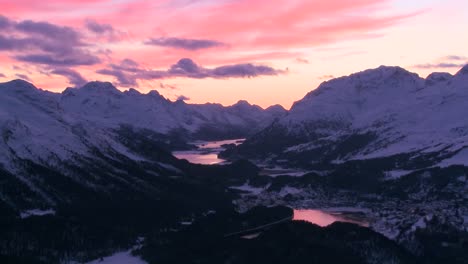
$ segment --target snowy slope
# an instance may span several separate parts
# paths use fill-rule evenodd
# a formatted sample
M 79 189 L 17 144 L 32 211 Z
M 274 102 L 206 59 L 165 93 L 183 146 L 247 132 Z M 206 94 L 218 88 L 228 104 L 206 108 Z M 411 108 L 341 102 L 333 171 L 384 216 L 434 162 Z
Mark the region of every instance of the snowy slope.
M 454 155 L 467 155 L 462 149 L 468 147 L 468 118 L 466 114 L 466 106 L 468 102 L 468 65 L 453 76 L 446 73 L 434 73 L 424 79 L 399 67 L 382 67 L 325 82 L 294 104 L 288 115 L 264 130 L 259 135 L 248 140 L 238 149 L 241 153 L 265 144 L 262 138 L 266 138 L 271 141 L 282 142 L 274 154 L 298 158 L 303 154 L 317 153 L 310 156 L 311 162 L 320 153 L 334 158 L 334 162 L 386 157 L 404 154 L 414 157 L 420 155 L 433 154 L 439 157 L 438 161 L 448 159 L 443 165 L 460 164 L 468 165 L 468 160 L 461 158 L 450 158 Z
M 137 160 L 142 158 L 132 154 L 116 139 L 112 131 L 107 130 L 105 125 L 91 122 L 91 117 L 85 114 L 77 115 L 69 111 L 61 104 L 60 95 L 37 89 L 31 84 L 20 80 L 16 80 L 11 82 L 0 84 L 0 127 L 2 134 L 0 158 L 1 163 L 4 167 L 14 169 L 14 159 L 27 159 L 45 165 L 56 166 L 60 161 L 73 159 L 77 157 L 92 157 L 91 148 L 106 149 L 111 149 L 115 152 Z M 100 122 L 106 122 L 103 117 Z
M 12 158 L 30 159 L 37 162 L 51 163 L 56 159 L 71 159 L 74 155 L 89 156 L 89 147 L 111 147 L 125 155 L 129 155 L 123 146 L 115 140 L 114 129 L 118 129 L 122 125 L 129 125 L 138 129 L 145 129 L 158 133 L 166 134 L 174 130 L 186 131 L 188 137 L 206 126 L 210 126 L 220 129 L 225 128 L 242 130 L 259 128 L 260 125 L 266 126 L 276 117 L 284 113 L 280 110 L 272 111 L 264 110 L 257 106 L 251 105 L 244 101 L 229 107 L 214 104 L 196 105 L 189 105 L 181 101 L 172 102 L 164 98 L 156 91 L 152 91 L 147 94 L 141 94 L 133 89 L 121 92 L 109 83 L 91 82 L 78 89 L 67 88 L 61 95 L 38 89 L 28 82 L 17 80 L 0 84 L 0 129 L 2 136 L 0 143 L 0 163 L 5 167 L 12 167 Z
M 0 186 L 0 205 L 4 203 L 19 211 L 54 208 L 56 204 L 70 203 L 74 200 L 104 196 L 112 192 L 121 192 L 130 195 L 157 195 L 160 188 L 157 177 L 182 175 L 181 163 L 168 152 L 169 134 L 176 130 L 186 139 L 210 133 L 219 136 L 225 136 L 223 129 L 230 133 L 234 130 L 243 135 L 250 133 L 261 124 L 265 125 L 282 112 L 277 110 L 271 112 L 244 102 L 228 107 L 213 104 L 199 105 L 186 104 L 181 101 L 171 102 L 154 91 L 143 94 L 131 89 L 122 93 L 109 83 L 92 82 L 79 89 L 68 89 L 60 94 L 48 92 L 37 88 L 25 81 L 17 80 L 0 84 L 0 175 L 2 179 Z
M 116 128 L 123 123 L 139 128 L 149 129 L 153 131 L 166 134 L 172 131 L 186 131 L 190 134 L 194 134 L 205 126 L 209 126 L 221 128 L 227 126 L 239 129 L 259 129 L 269 125 L 273 119 L 285 113 L 287 111 L 266 111 L 257 106 L 253 106 L 246 102 L 242 101 L 230 107 L 224 107 L 218 104 L 209 104 L 199 105 L 187 104 L 182 101 L 172 102 L 166 99 L 156 91 L 152 91 L 147 94 L 142 94 L 133 89 L 121 92 L 109 83 L 91 82 L 78 89 L 68 89 L 63 92 L 60 99 L 60 104 L 69 114 L 81 117 L 109 128 Z M 253 131 L 245 131 L 248 133 Z
M 37 89 L 27 82 L 17 80 L 8 83 L 0 84 L 0 127 L 2 134 L 0 158 L 4 166 L 8 167 L 13 165 L 9 162 L 14 157 L 26 159 L 25 158 L 36 160 L 53 160 L 53 156 L 57 155 L 66 158 L 75 153 L 86 155 L 86 148 L 73 130 L 75 120 L 64 114 L 62 109 L 57 102 L 57 95 L 48 93 Z

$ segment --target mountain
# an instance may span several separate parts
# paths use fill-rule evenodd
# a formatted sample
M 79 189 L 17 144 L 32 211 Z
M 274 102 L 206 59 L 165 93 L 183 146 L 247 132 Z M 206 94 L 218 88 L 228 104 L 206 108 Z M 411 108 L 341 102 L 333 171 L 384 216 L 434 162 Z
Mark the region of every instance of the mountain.
M 236 264 L 250 259 L 251 246 L 257 247 L 258 258 L 275 248 L 287 248 L 291 260 L 300 259 L 306 260 L 323 249 L 334 253 L 338 246 L 343 258 L 352 257 L 358 263 L 381 263 L 385 258 L 398 263 L 412 262 L 414 255 L 438 263 L 462 263 L 466 258 L 467 189 L 466 142 L 468 131 L 464 111 L 468 95 L 468 67 L 455 74 L 435 73 L 423 79 L 398 67 L 381 67 L 324 83 L 295 104 L 289 113 L 279 106 L 263 109 L 243 101 L 227 108 L 217 104 L 196 105 L 169 101 L 154 90 L 144 95 L 133 89 L 121 92 L 109 83 L 91 82 L 80 88 L 70 88 L 61 93 L 53 93 L 39 89 L 27 82 L 18 80 L 0 84 L 0 262 L 21 263 L 81 263 L 143 244 L 139 254 L 155 262 L 175 263 L 186 257 L 175 252 L 185 249 L 195 261 L 210 260 L 217 263 L 229 253 Z M 295 208 L 322 208 L 332 206 L 367 207 L 373 230 L 340 224 L 322 229 L 309 225 L 290 223 L 267 230 L 249 244 L 243 238 L 225 239 L 225 231 L 248 228 L 245 216 L 236 211 L 260 205 L 270 206 L 279 203 Z M 259 175 L 259 168 L 247 161 L 240 160 L 228 165 L 195 165 L 171 156 L 170 150 L 189 147 L 186 140 L 244 137 L 249 136 L 248 140 L 238 147 L 231 146 L 223 155 L 233 157 L 247 157 L 277 164 L 307 168 L 303 175 L 270 177 Z M 249 213 L 255 223 L 270 213 Z M 286 240 L 295 241 L 299 247 L 285 245 Z M 326 260 L 327 254 L 320 254 L 320 259 Z M 308 234 L 320 240 L 309 239 Z M 219 250 L 212 253 L 215 244 Z
M 116 129 L 123 125 L 130 125 L 139 129 L 146 129 L 166 135 L 178 135 L 190 139 L 212 139 L 238 138 L 250 135 L 267 126 L 276 118 L 285 114 L 287 110 L 279 109 L 274 111 L 264 110 L 258 106 L 252 105 L 245 101 L 241 101 L 229 107 L 224 107 L 219 104 L 187 104 L 180 100 L 173 102 L 166 99 L 156 91 L 151 91 L 147 94 L 142 94 L 133 89 L 124 92 L 120 91 L 109 83 L 91 82 L 80 88 L 68 88 L 61 94 L 59 103 L 67 113 L 80 117 L 84 117 L 87 121 L 95 123 L 108 128 Z
M 228 151 L 223 155 L 232 157 L 239 156 L 275 160 L 287 160 L 307 167 L 316 164 L 340 164 L 348 161 L 381 159 L 398 157 L 398 163 L 395 168 L 413 169 L 433 166 L 468 165 L 468 121 L 464 112 L 468 101 L 468 65 L 453 76 L 447 73 L 434 73 L 424 79 L 399 67 L 381 67 L 324 82 L 316 89 L 307 94 L 303 99 L 295 103 L 287 115 L 279 119 L 268 127 L 250 138 L 237 148 Z
M 75 89 L 69 88 L 60 94 L 38 89 L 31 84 L 21 80 L 17 80 L 0 84 L 0 171 L 7 183 L 0 185 L 1 191 L 0 202 L 17 211 L 39 208 L 54 207 L 59 204 L 82 200 L 82 195 L 74 192 L 90 192 L 88 199 L 95 194 L 101 195 L 107 192 L 120 191 L 151 194 L 153 196 L 159 192 L 160 176 L 180 176 L 190 174 L 189 165 L 174 158 L 169 152 L 172 148 L 186 147 L 185 140 L 194 139 L 242 136 L 248 135 L 284 113 L 284 109 L 277 107 L 266 110 L 243 101 L 229 107 L 213 104 L 196 105 L 186 104 L 182 101 L 172 102 L 161 96 L 156 90 L 143 95 L 133 89 L 122 92 L 109 83 L 91 82 L 80 88 Z
M 421 263 L 465 263 L 468 237 L 468 120 L 466 116 L 466 106 L 468 102 L 468 66 L 463 67 L 457 74 L 434 73 L 424 79 L 399 67 L 382 67 L 365 71 L 325 82 L 294 104 L 288 114 L 237 146 L 232 146 L 220 155 L 226 159 L 249 158 L 273 176 L 262 182 L 248 181 L 237 187 L 244 194 L 235 203 L 241 208 L 249 208 L 259 204 L 267 206 L 286 205 L 295 208 L 323 208 L 327 210 L 360 211 L 355 215 L 367 216 L 370 221 L 370 228 L 393 240 L 416 256 Z
M 108 83 L 90 83 L 79 89 L 68 89 L 61 94 L 53 93 L 38 89 L 28 82 L 16 80 L 0 84 L 0 261 L 3 256 L 18 256 L 46 263 L 68 263 L 73 261 L 83 262 L 132 245 L 141 234 L 154 230 L 177 227 L 183 219 L 198 217 L 210 211 L 234 210 L 230 194 L 225 192 L 224 186 L 240 184 L 257 173 L 257 167 L 247 162 L 239 162 L 223 166 L 206 166 L 190 164 L 171 155 L 170 129 L 184 128 L 188 131 L 198 131 L 204 124 L 221 125 L 231 121 L 234 127 L 244 121 L 240 116 L 252 106 L 244 103 L 241 109 L 229 108 L 219 115 L 233 120 L 221 120 L 209 119 L 212 105 L 198 106 L 182 105 L 168 101 L 154 91 L 144 96 L 133 90 L 121 92 Z M 181 121 L 183 117 L 202 110 L 206 112 L 192 125 Z M 11 260 L 15 263 L 21 260 Z

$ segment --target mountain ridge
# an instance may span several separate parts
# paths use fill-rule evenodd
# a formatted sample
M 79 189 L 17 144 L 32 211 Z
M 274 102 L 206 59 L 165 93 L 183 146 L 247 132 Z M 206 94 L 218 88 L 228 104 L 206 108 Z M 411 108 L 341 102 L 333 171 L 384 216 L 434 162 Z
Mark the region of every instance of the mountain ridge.
M 225 157 L 239 156 L 264 159 L 286 159 L 297 161 L 298 156 L 309 157 L 309 164 L 325 161 L 318 154 L 329 155 L 327 162 L 344 162 L 350 160 L 369 159 L 385 157 L 402 154 L 409 155 L 424 155 L 428 153 L 438 153 L 445 157 L 455 155 L 468 146 L 468 122 L 463 115 L 464 106 L 468 99 L 465 67 L 453 76 L 445 73 L 435 73 L 424 79 L 399 67 L 382 67 L 364 71 L 324 82 L 316 89 L 310 92 L 302 99 L 294 103 L 290 111 L 271 125 L 246 141 L 236 149 L 224 152 Z M 271 147 L 259 155 L 253 151 L 269 144 L 277 144 L 272 153 Z M 338 150 L 342 144 L 349 144 L 352 137 L 361 137 L 353 141 L 354 146 L 346 150 Z
M 119 90 L 109 82 L 90 82 L 79 88 L 68 88 L 60 93 L 54 93 L 42 90 L 27 81 L 16 80 L 0 84 L 6 90 L 14 90 L 20 92 L 25 88 L 36 96 L 42 96 L 38 93 L 46 94 L 56 100 L 62 110 L 78 118 L 85 116 L 88 121 L 93 119 L 97 122 L 107 123 L 109 127 L 115 128 L 122 124 L 128 124 L 166 134 L 174 130 L 184 131 L 188 138 L 196 134 L 198 130 L 202 129 L 206 126 L 215 131 L 217 127 L 227 126 L 240 132 L 238 136 L 245 136 L 266 125 L 278 116 L 285 114 L 287 110 L 276 107 L 274 111 L 263 109 L 256 105 L 252 105 L 246 101 L 241 101 L 231 106 L 224 106 L 216 104 L 182 104 L 177 101 L 173 102 L 165 98 L 156 89 L 143 94 L 132 88 L 123 92 Z M 218 137 L 222 137 L 223 131 L 218 131 Z M 114 119 L 114 123 L 108 121 Z

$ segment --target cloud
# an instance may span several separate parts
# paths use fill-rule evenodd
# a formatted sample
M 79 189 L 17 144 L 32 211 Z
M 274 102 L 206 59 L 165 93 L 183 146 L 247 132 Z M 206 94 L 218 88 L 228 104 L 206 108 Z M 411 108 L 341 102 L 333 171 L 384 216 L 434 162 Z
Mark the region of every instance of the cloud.
M 3 78 L 7 78 L 5 77 L 7 76 L 2 73 L 0 73 L 0 77 Z
M 19 78 L 27 81 L 31 81 L 29 77 L 27 75 L 23 74 L 15 74 L 15 76 Z
M 120 71 L 134 72 L 138 72 L 142 70 L 139 69 L 139 64 L 133 60 L 127 58 L 121 61 L 120 64 L 110 64 L 110 67 L 115 70 Z
M 55 66 L 68 66 L 89 65 L 93 65 L 99 63 L 100 59 L 90 54 L 85 53 L 77 54 L 56 54 L 59 56 L 54 56 L 50 54 L 41 54 L 19 55 L 13 57 L 19 60 L 25 62 L 41 64 Z
M 3 63 L 23 61 L 30 65 L 31 69 L 72 68 L 79 72 L 86 67 L 88 72 L 97 70 L 133 86 L 143 79 L 151 80 L 177 77 L 198 78 L 229 78 L 252 77 L 274 73 L 275 69 L 262 68 L 249 62 L 266 62 L 285 58 L 293 64 L 295 59 L 308 56 L 297 52 L 308 52 L 315 47 L 366 37 L 374 38 L 377 33 L 385 34 L 385 29 L 403 22 L 419 13 L 402 13 L 402 9 L 395 8 L 391 0 L 355 0 L 351 1 L 333 0 L 277 0 L 273 5 L 267 0 L 206 1 L 180 0 L 144 1 L 72 0 L 68 1 L 52 0 L 45 5 L 33 0 L 0 1 L 1 13 L 8 14 L 9 18 L 0 16 L 0 55 Z M 172 70 L 167 66 L 183 57 L 190 57 L 207 65 L 227 65 L 217 70 L 196 65 L 195 72 L 189 73 L 183 64 Z M 146 61 L 144 65 L 109 65 L 113 60 L 132 56 L 138 62 Z M 122 43 L 115 45 L 105 45 L 116 31 Z M 223 46 L 230 45 L 221 52 L 210 52 L 201 58 L 197 51 L 218 51 Z M 98 52 L 113 48 L 114 54 Z M 120 30 L 125 30 L 125 38 L 121 38 Z M 48 22 L 38 22 L 38 17 Z M 42 84 L 53 82 L 41 80 Z M 182 2 L 191 4 L 181 6 Z M 150 57 L 158 60 L 149 61 Z
M 83 78 L 81 74 L 74 70 L 65 68 L 58 68 L 51 71 L 52 74 L 60 75 L 66 77 L 68 80 L 68 82 L 76 87 L 80 87 L 87 83 L 86 79 Z
M 91 19 L 87 19 L 85 22 L 85 25 L 87 29 L 94 33 L 99 34 L 113 33 L 115 31 L 111 24 L 101 24 L 96 21 Z
M 19 21 L 19 22 L 11 20 L 3 16 L 0 16 L 0 28 L 2 28 L 0 35 L 0 50 L 12 52 L 11 57 L 19 61 L 52 66 L 65 66 L 92 65 L 100 62 L 99 57 L 93 55 L 87 50 L 88 44 L 86 44 L 81 34 L 73 28 L 64 26 L 59 26 L 45 22 L 36 22 L 31 20 Z
M 192 78 L 204 78 L 207 76 L 208 72 L 203 68 L 198 65 L 192 60 L 188 58 L 184 58 L 179 60 L 176 64 L 172 65 L 168 71 L 167 72 L 168 75 L 173 76 L 184 76 Z
M 138 79 L 146 80 L 161 79 L 165 79 L 179 77 L 200 79 L 211 78 L 219 79 L 230 78 L 246 78 L 262 76 L 270 76 L 287 73 L 287 71 L 275 69 L 269 66 L 250 64 L 252 63 L 228 65 L 211 68 L 206 68 L 199 65 L 189 58 L 183 58 L 166 70 L 150 70 L 139 68 L 139 65 L 134 61 L 127 59 L 123 60 L 120 64 L 110 64 L 110 69 L 101 69 L 95 72 L 105 75 L 114 76 L 121 86 L 136 86 Z
M 66 43 L 71 44 L 69 43 L 78 44 L 82 44 L 80 34 L 72 28 L 54 25 L 47 22 L 37 22 L 29 20 L 25 20 L 17 23 L 11 23 L 16 30 L 25 33 L 30 33 L 30 34 L 43 37 L 47 39 L 57 40 L 61 40 Z
M 415 65 L 413 66 L 414 68 L 425 69 L 432 69 L 443 68 L 447 69 L 452 68 L 461 68 L 468 64 L 468 62 L 466 63 L 451 63 L 443 62 L 441 63 L 433 63 Z
M 7 18 L 1 15 L 0 16 L 0 29 L 5 29 L 11 26 L 11 21 Z
M 412 66 L 415 68 L 422 69 L 444 69 L 461 68 L 468 64 L 468 57 L 464 56 L 456 55 L 449 55 L 438 59 L 437 62 L 433 63 L 420 64 Z
M 153 38 L 148 41 L 144 42 L 147 45 L 152 45 L 157 46 L 168 47 L 193 51 L 223 46 L 226 44 L 214 40 L 200 39 L 196 39 L 178 38 L 172 37 L 168 38 L 162 37 L 160 38 Z
M 468 61 L 468 57 L 455 55 L 450 55 L 443 58 L 443 59 L 451 61 Z
M 138 86 L 137 81 L 137 77 L 134 75 L 125 72 L 121 70 L 101 69 L 96 71 L 97 74 L 112 76 L 116 78 L 120 86 L 128 87 L 133 86 L 135 87 Z
M 176 90 L 178 89 L 177 85 L 169 84 L 160 83 L 160 88 L 163 89 L 167 89 Z
M 189 97 L 182 95 L 181 95 L 177 97 L 176 101 L 188 101 L 191 99 Z
M 138 86 L 137 79 L 139 79 L 139 75 L 140 75 L 146 72 L 144 69 L 140 68 L 139 64 L 133 60 L 127 58 L 123 60 L 118 64 L 109 64 L 110 69 L 101 69 L 96 71 L 96 73 L 115 77 L 121 86 L 128 87 L 132 86 L 134 87 Z M 146 78 L 141 78 L 144 79 Z
M 310 63 L 307 59 L 303 58 L 296 58 L 296 62 L 304 64 L 309 64 Z
M 260 65 L 256 65 L 248 63 L 249 64 L 244 64 L 230 65 L 218 67 L 212 70 L 209 77 L 216 78 L 229 78 L 234 77 L 232 78 L 245 77 L 253 77 L 269 75 L 276 75 L 280 73 L 286 73 L 282 70 L 277 70 L 267 66 Z
M 94 39 L 90 40 L 94 42 L 98 42 L 103 39 L 104 39 L 110 42 L 113 42 L 118 41 L 123 39 L 126 35 L 124 32 L 117 30 L 110 24 L 103 23 L 99 23 L 95 20 L 91 19 L 86 19 L 85 22 L 85 28 L 90 32 L 94 34 Z
M 277 70 L 272 68 L 268 66 L 259 65 L 255 65 L 250 63 L 221 66 L 211 69 L 205 68 L 198 65 L 192 60 L 188 58 L 184 58 L 179 60 L 176 64 L 172 65 L 166 73 L 167 77 L 185 77 L 202 79 L 203 78 L 236 78 L 255 77 L 265 75 L 277 75 L 286 72 L 282 70 Z
M 166 23 L 162 25 L 165 31 L 174 34 L 188 33 L 194 36 L 202 36 L 212 39 L 219 39 L 227 43 L 235 43 L 234 49 L 250 50 L 254 48 L 258 50 L 262 49 L 271 51 L 298 48 L 304 48 L 358 38 L 365 36 L 376 37 L 375 33 L 420 14 L 420 12 L 402 14 L 382 15 L 382 11 L 388 11 L 389 0 L 356 0 L 352 1 L 334 0 L 325 1 L 321 0 L 278 0 L 271 6 L 271 1 L 263 0 L 250 1 L 246 0 L 236 0 L 207 5 L 203 5 L 177 10 L 177 23 Z M 160 16 L 169 19 L 169 15 L 161 12 Z

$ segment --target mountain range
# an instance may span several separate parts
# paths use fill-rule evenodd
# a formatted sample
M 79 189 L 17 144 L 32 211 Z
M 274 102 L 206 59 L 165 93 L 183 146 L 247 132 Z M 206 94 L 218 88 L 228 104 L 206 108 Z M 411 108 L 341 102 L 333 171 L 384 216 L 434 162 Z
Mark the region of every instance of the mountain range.
M 399 67 L 382 67 L 368 70 L 322 83 L 319 87 L 294 104 L 288 114 L 275 121 L 268 127 L 248 139 L 241 145 L 225 152 L 223 156 L 234 158 L 238 156 L 271 161 L 288 161 L 307 168 L 319 164 L 341 164 L 348 161 L 386 159 L 395 159 L 394 169 L 414 169 L 435 166 L 468 165 L 468 119 L 466 113 L 466 106 L 468 99 L 468 65 L 453 76 L 447 73 L 432 73 L 426 79 Z
M 230 107 L 215 104 L 193 105 L 180 101 L 172 102 L 164 98 L 156 90 L 144 95 L 133 89 L 122 92 L 109 83 L 91 82 L 80 88 L 69 88 L 61 93 L 54 93 L 42 90 L 25 81 L 16 80 L 0 84 L 0 172 L 4 182 L 0 186 L 0 203 L 19 211 L 29 209 L 53 207 L 63 202 L 67 203 L 84 198 L 76 191 L 89 191 L 93 193 L 110 193 L 112 189 L 156 194 L 155 189 L 154 177 L 160 175 L 184 175 L 183 168 L 187 164 L 182 164 L 169 153 L 175 149 L 194 147 L 186 143 L 192 140 L 247 137 L 287 112 L 281 106 L 274 106 L 264 110 L 258 106 L 241 101 Z
M 270 252 L 270 247 L 287 248 L 300 259 L 302 252 L 323 247 L 333 252 L 337 247 L 360 263 L 380 263 L 390 254 L 396 263 L 414 263 L 413 258 L 423 259 L 425 263 L 446 263 L 447 258 L 455 256 L 455 263 L 463 263 L 466 258 L 468 200 L 468 119 L 465 112 L 468 99 L 468 65 L 455 74 L 433 73 L 424 79 L 399 67 L 382 66 L 325 82 L 295 103 L 289 111 L 277 105 L 266 109 L 242 101 L 227 107 L 217 104 L 188 104 L 180 100 L 172 103 L 154 90 L 144 95 L 134 89 L 121 91 L 108 82 L 91 82 L 80 88 L 68 88 L 59 94 L 36 88 L 33 84 L 20 80 L 0 84 L 0 261 L 13 257 L 12 264 L 25 257 L 25 263 L 66 263 L 83 262 L 132 247 L 142 234 L 148 239 L 140 254 L 157 263 L 173 263 L 186 257 L 174 253 L 185 247 L 193 260 L 211 258 L 217 264 L 229 249 L 232 256 L 250 257 L 249 246 L 242 238 L 218 241 L 224 230 L 245 228 L 246 220 L 236 211 L 260 205 L 285 205 L 295 208 L 319 208 L 333 205 L 363 207 L 374 220 L 370 229 L 340 224 L 323 229 L 294 222 L 277 228 L 249 244 Z M 233 163 L 222 165 L 199 165 L 175 158 L 171 151 L 196 148 L 190 141 L 248 138 L 240 145 L 228 145 L 220 155 Z M 302 229 L 325 238 L 312 243 L 304 250 L 282 244 L 272 245 L 270 241 L 281 241 L 280 237 L 295 238 L 299 246 L 306 242 Z M 284 168 L 301 168 L 300 175 L 263 176 L 260 170 Z M 255 222 L 271 209 L 261 209 L 259 213 L 247 213 Z M 202 244 L 198 243 L 205 232 L 214 232 Z M 216 243 L 220 256 L 211 252 Z M 157 254 L 159 249 L 168 252 L 165 260 L 163 254 Z M 344 236 L 348 240 L 345 247 L 340 246 Z M 358 248 L 352 239 L 362 242 Z

